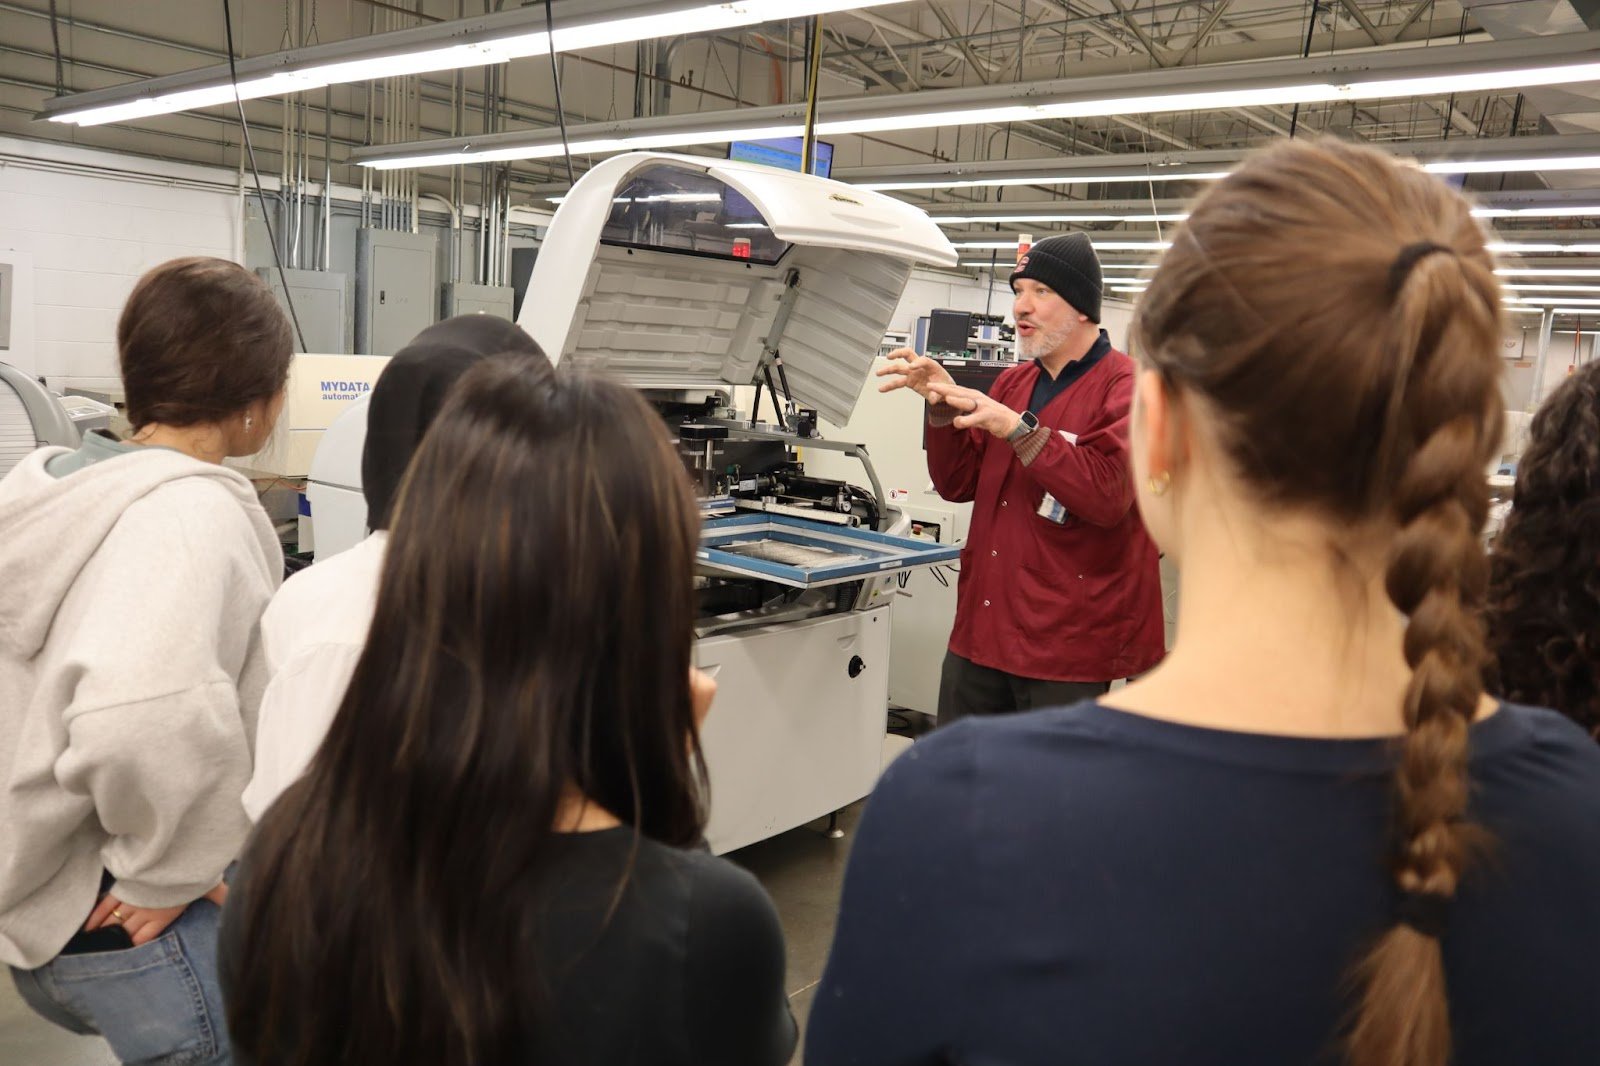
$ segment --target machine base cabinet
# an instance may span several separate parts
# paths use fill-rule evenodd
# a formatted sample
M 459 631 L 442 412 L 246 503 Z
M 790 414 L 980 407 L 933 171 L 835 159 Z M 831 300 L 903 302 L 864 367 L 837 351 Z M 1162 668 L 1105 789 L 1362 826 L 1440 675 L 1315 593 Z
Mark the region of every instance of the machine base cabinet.
M 886 718 L 891 612 L 885 607 L 709 637 L 697 644 L 696 663 L 718 681 L 718 696 L 701 732 L 712 792 L 707 839 L 714 853 L 725 853 L 815 820 L 867 796 L 881 771 Z

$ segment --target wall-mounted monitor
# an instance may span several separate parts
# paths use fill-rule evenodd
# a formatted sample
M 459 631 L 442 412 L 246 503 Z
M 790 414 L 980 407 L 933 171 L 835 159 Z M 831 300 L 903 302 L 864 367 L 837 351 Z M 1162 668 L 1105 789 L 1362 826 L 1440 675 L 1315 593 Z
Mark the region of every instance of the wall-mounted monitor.
M 797 172 L 802 172 L 802 137 L 791 137 L 768 140 L 750 141 L 736 141 L 729 144 L 729 160 L 754 163 Z M 759 214 L 745 197 L 730 189 L 725 193 L 725 213 L 727 220 L 736 224 L 759 222 Z M 811 173 L 825 178 L 831 175 L 834 146 L 828 142 L 816 141 Z
M 767 140 L 731 142 L 727 158 L 731 160 L 761 164 L 798 172 L 802 170 L 801 162 L 803 145 L 800 136 Z M 825 178 L 830 176 L 834 147 L 830 142 L 816 141 L 811 173 Z

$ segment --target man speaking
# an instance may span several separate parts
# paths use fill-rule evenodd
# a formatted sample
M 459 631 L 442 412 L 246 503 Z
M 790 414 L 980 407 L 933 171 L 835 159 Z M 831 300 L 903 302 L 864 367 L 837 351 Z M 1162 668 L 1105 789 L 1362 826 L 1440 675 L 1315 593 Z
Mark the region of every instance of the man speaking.
M 946 501 L 973 503 L 968 539 L 962 553 L 956 618 L 942 672 L 938 709 L 939 725 L 970 714 L 990 714 L 1069 704 L 1105 693 L 1111 681 L 1140 674 L 1158 663 L 1165 650 L 1158 556 L 1136 510 L 1128 456 L 1128 423 L 1135 367 L 1100 328 L 1103 272 L 1086 234 L 1047 237 L 1033 245 L 1010 276 L 1020 364 L 999 376 L 988 394 L 958 386 L 939 363 L 907 349 L 896 351 L 877 375 L 888 378 L 879 391 L 911 388 L 928 403 L 927 456 L 933 484 Z

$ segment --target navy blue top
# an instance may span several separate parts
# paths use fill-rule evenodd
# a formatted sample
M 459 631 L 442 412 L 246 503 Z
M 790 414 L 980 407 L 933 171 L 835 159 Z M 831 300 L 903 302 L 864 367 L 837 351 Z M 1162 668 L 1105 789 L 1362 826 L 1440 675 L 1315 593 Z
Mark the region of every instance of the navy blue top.
M 1037 415 L 1057 396 L 1086 374 L 1113 349 L 1107 331 L 1102 329 L 1097 340 L 1083 357 L 1065 365 L 1059 374 L 1052 378 L 1040 359 L 1034 361 L 1039 364 L 1039 371 L 1030 398 L 1029 410 Z
M 862 819 L 850 860 L 833 952 L 811 1012 L 804 1048 L 810 1065 L 957 1063 L 967 1066 L 1337 1064 L 1337 1028 L 1349 1005 L 1340 990 L 1364 946 L 1390 926 L 1396 898 L 1384 861 L 1393 746 L 1387 741 L 1284 738 L 1195 728 L 1084 703 L 1070 708 L 963 720 L 917 743 L 887 770 Z M 1493 853 L 1464 880 L 1443 943 L 1459 1066 L 1600 1064 L 1600 747 L 1554 712 L 1505 705 L 1471 729 L 1472 815 L 1495 835 Z

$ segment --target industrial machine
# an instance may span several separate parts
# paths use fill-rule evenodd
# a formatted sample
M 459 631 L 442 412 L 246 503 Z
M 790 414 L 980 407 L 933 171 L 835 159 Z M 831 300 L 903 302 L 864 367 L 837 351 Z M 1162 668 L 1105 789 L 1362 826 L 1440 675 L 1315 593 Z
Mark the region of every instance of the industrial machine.
M 1013 361 L 1015 357 L 1015 336 L 1013 327 L 1002 316 L 962 310 L 934 308 L 927 316 L 917 318 L 909 342 L 914 350 L 934 358 L 950 358 Z
M 891 606 L 900 573 L 952 562 L 958 549 L 909 536 L 911 521 L 887 499 L 866 447 L 818 436 L 819 421 L 847 424 L 914 264 L 954 265 L 957 253 L 932 221 L 907 203 L 817 177 L 747 163 L 636 152 L 602 161 L 577 182 L 557 212 L 535 263 L 518 321 L 556 362 L 611 374 L 646 392 L 672 431 L 702 498 L 697 664 L 718 680 L 719 698 L 702 732 L 712 790 L 708 841 L 716 852 L 732 850 L 822 817 L 866 796 L 881 770 L 887 699 Z M 363 398 L 329 427 L 310 469 L 309 498 L 319 558 L 355 543 L 366 404 Z M 807 457 L 821 452 L 853 460 L 852 473 L 825 479 L 807 470 Z
M 5 474 L 30 452 L 39 447 L 50 444 L 74 447 L 80 443 L 81 432 L 59 398 L 50 393 L 39 381 L 8 364 L 0 363 L 0 477 Z

